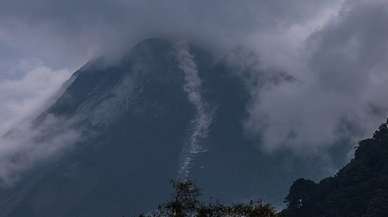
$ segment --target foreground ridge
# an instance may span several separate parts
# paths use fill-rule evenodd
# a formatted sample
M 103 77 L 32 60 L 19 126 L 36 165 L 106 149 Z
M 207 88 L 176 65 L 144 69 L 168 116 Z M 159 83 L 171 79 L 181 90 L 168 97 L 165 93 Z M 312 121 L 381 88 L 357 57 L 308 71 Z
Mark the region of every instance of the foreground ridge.
M 309 180 L 301 179 L 294 182 L 286 199 L 288 203 L 288 208 L 282 213 L 289 217 L 324 217 L 328 216 L 333 217 L 379 217 L 388 216 L 388 119 L 387 122 L 381 125 L 371 138 L 360 141 L 353 160 L 341 170 L 333 177 L 324 179 L 318 183 Z

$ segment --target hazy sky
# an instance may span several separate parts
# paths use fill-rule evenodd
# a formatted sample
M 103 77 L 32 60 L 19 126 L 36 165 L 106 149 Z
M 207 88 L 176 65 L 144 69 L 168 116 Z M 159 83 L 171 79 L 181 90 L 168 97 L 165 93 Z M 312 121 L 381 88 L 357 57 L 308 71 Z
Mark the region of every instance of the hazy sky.
M 0 133 L 4 133 L 13 124 L 30 115 L 70 76 L 73 71 L 94 56 L 127 48 L 144 38 L 158 36 L 186 38 L 227 50 L 237 46 L 247 46 L 259 55 L 259 69 L 276 68 L 295 77 L 295 81 L 261 89 L 251 87 L 255 97 L 250 108 L 250 117 L 245 121 L 250 133 L 262 136 L 261 149 L 270 152 L 285 148 L 298 153 L 318 153 L 325 150 L 343 137 L 359 138 L 368 135 L 384 120 L 388 110 L 388 93 L 386 85 L 388 81 L 388 0 L 297 0 L 292 1 L 276 0 L 117 0 L 33 0 L 1 0 L 0 5 L 0 112 Z

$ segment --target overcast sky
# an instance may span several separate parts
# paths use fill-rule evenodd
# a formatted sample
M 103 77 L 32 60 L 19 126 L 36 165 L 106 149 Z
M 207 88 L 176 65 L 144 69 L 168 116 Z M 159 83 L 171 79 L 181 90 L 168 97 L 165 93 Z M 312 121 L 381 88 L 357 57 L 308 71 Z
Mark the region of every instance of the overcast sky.
M 295 77 L 296 81 L 261 90 L 252 89 L 255 97 L 250 108 L 250 117 L 245 121 L 250 133 L 262 135 L 261 149 L 270 152 L 285 148 L 297 152 L 316 153 L 328 148 L 344 136 L 359 138 L 370 134 L 387 115 L 388 105 L 387 97 L 388 67 L 388 0 L 297 0 L 292 1 L 276 0 L 99 0 L 1 0 L 0 5 L 0 114 L 0 133 L 4 132 L 13 124 L 30 115 L 70 76 L 72 72 L 92 57 L 126 48 L 145 38 L 157 36 L 186 38 L 227 50 L 239 45 L 246 46 L 258 53 L 260 68 L 277 68 Z

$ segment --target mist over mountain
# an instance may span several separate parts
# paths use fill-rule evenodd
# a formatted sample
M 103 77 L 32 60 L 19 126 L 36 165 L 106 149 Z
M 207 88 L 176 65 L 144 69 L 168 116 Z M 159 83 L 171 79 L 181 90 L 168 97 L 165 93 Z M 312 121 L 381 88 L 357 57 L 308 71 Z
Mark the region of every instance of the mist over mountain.
M 384 169 L 385 138 L 375 137 L 366 140 L 355 150 L 357 142 L 368 137 L 379 123 L 388 116 L 387 86 L 388 50 L 388 2 L 384 0 L 298 0 L 287 2 L 280 0 L 248 0 L 244 1 L 206 0 L 171 0 L 167 2 L 151 0 L 34 0 L 1 0 L 0 8 L 0 216 L 131 216 L 151 210 L 169 197 L 169 179 L 192 182 L 203 188 L 203 198 L 213 197 L 229 203 L 261 199 L 272 204 L 291 216 L 326 215 L 341 216 L 353 209 L 352 216 L 377 215 L 370 210 L 380 211 L 385 200 Z M 374 202 L 358 203 L 365 198 Z
M 74 70 L 89 60 L 101 56 L 112 60 L 119 59 L 131 47 L 148 37 L 159 37 L 171 39 L 185 39 L 213 52 L 218 60 L 237 47 L 248 48 L 254 54 L 248 58 L 233 58 L 234 64 L 241 66 L 248 65 L 254 69 L 249 84 L 259 83 L 257 72 L 282 71 L 294 78 L 292 82 L 286 82 L 263 88 L 251 84 L 249 91 L 253 96 L 247 109 L 249 114 L 245 120 L 246 132 L 256 139 L 256 147 L 269 153 L 291 151 L 295 155 L 330 158 L 328 153 L 344 140 L 351 139 L 353 143 L 366 136 L 387 114 L 385 83 L 388 79 L 385 72 L 387 56 L 386 47 L 387 43 L 385 23 L 388 19 L 386 15 L 386 2 L 382 0 L 348 0 L 312 1 L 300 0 L 290 3 L 282 1 L 249 1 L 240 2 L 176 1 L 168 3 L 162 2 L 135 0 L 127 2 L 119 0 L 75 1 L 59 1 L 43 0 L 28 2 L 5 0 L 1 4 L 0 35 L 1 100 L 5 103 L 0 108 L 1 118 L 5 120 L 0 126 L 2 134 L 23 117 L 37 116 L 37 106 L 44 102 Z M 329 170 L 333 172 L 338 168 L 334 166 Z M 318 122 L 321 127 L 315 127 Z
M 215 58 L 212 52 L 189 42 L 154 38 L 145 40 L 134 47 L 120 60 L 112 62 L 103 57 L 91 61 L 74 73 L 52 105 L 33 121 L 33 126 L 42 126 L 41 132 L 29 139 L 38 141 L 29 149 L 42 151 L 31 152 L 21 149 L 10 154 L 7 161 L 12 167 L 4 168 L 3 181 L 15 180 L 2 189 L 0 200 L 1 216 L 107 216 L 134 215 L 154 207 L 169 196 L 169 180 L 175 178 L 179 180 L 193 179 L 206 189 L 206 194 L 216 196 L 230 202 L 259 197 L 264 200 L 280 204 L 290 183 L 298 177 L 321 177 L 327 174 L 324 161 L 310 158 L 310 164 L 304 164 L 305 159 L 296 158 L 284 153 L 269 155 L 255 147 L 255 141 L 245 133 L 244 119 L 252 96 L 249 85 L 269 86 L 292 81 L 292 77 L 282 72 L 260 72 L 260 83 L 250 85 L 251 68 L 233 64 L 232 57 L 250 54 L 239 49 L 221 58 Z M 60 144 L 67 144 L 62 148 L 56 146 L 49 138 L 63 138 Z M 57 148 L 49 152 L 43 152 L 53 147 Z M 53 124 L 45 124 L 51 120 Z

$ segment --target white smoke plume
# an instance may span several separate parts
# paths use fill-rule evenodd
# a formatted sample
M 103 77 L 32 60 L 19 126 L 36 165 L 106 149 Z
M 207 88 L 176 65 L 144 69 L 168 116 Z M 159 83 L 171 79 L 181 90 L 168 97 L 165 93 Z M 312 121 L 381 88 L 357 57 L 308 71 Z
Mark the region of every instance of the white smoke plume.
M 191 104 L 195 107 L 196 113 L 194 120 L 192 120 L 192 125 L 191 134 L 185 144 L 184 143 L 181 159 L 180 168 L 178 172 L 178 178 L 184 180 L 188 178 L 190 174 L 190 170 L 192 166 L 195 156 L 202 152 L 206 151 L 204 140 L 208 134 L 209 127 L 212 121 L 212 116 L 207 107 L 206 103 L 201 95 L 201 80 L 199 76 L 197 67 L 193 56 L 190 52 L 188 44 L 185 42 L 178 42 L 176 46 L 179 68 L 183 71 L 185 82 L 183 87 Z

